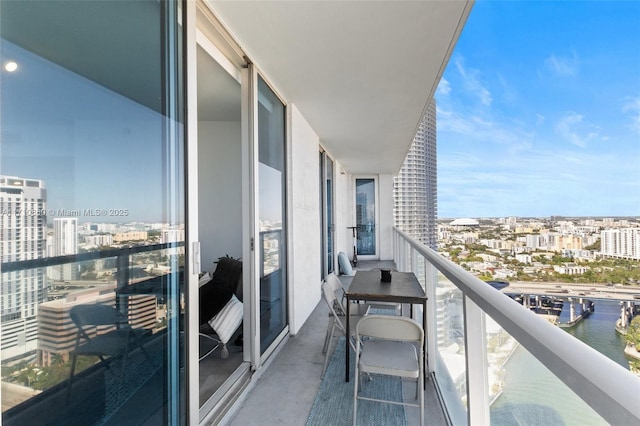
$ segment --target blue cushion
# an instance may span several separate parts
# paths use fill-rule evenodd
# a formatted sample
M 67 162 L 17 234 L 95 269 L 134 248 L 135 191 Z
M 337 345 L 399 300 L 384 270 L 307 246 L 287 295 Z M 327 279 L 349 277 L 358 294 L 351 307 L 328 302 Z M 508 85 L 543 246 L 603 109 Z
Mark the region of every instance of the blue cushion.
M 352 268 L 349 260 L 347 256 L 344 252 L 340 252 L 338 256 L 338 261 L 340 270 L 343 275 L 347 275 L 350 276 L 355 274 Z

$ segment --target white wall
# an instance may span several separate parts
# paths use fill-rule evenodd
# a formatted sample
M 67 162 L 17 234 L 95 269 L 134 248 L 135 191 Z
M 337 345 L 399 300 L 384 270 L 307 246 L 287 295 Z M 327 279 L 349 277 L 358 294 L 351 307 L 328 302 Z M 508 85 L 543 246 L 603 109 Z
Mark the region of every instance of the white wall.
M 379 254 L 380 260 L 393 260 L 393 235 L 392 230 L 394 221 L 393 218 L 393 208 L 394 204 L 393 195 L 393 175 L 378 175 L 378 189 L 379 229 Z
M 321 293 L 321 258 L 319 182 L 319 138 L 295 106 L 291 103 L 287 109 L 290 140 L 288 151 L 289 174 L 287 183 L 288 197 L 289 238 L 290 244 L 288 248 L 289 270 L 289 290 L 290 332 L 295 335 L 319 302 Z
M 199 185 L 198 189 L 199 205 L 199 240 L 201 244 L 202 271 L 213 271 L 216 266 L 212 263 L 220 257 L 227 255 L 238 258 L 242 256 L 242 220 L 241 127 L 240 122 L 198 122 L 198 169 Z
M 336 207 L 335 215 L 336 239 L 336 253 L 342 252 L 346 253 L 349 259 L 352 259 L 353 249 L 353 242 L 352 231 L 346 228 L 355 225 L 353 212 L 354 200 L 354 189 L 353 185 L 354 181 L 352 174 L 341 174 L 342 166 L 336 161 L 335 199 Z

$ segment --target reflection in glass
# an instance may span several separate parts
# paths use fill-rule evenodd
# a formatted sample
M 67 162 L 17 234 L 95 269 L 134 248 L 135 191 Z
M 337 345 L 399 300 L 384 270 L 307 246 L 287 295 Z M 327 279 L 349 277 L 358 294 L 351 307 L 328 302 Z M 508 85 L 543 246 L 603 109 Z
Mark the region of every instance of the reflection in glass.
M 180 395 L 184 390 L 179 371 L 183 353 L 179 343 L 181 265 L 184 261 L 182 126 L 178 116 L 181 105 L 171 87 L 180 87 L 177 57 L 178 42 L 177 3 L 150 1 L 129 2 L 30 1 L 0 3 L 1 52 L 19 66 L 11 73 L 0 70 L 0 128 L 2 132 L 0 191 L 0 255 L 2 274 L 2 424 L 58 424 L 141 423 L 153 417 L 164 423 L 179 423 Z
M 334 235 L 333 231 L 334 227 L 333 220 L 333 174 L 334 164 L 332 159 L 328 156 L 326 152 L 321 151 L 319 154 L 319 183 L 321 190 L 319 195 L 321 230 L 321 251 L 322 255 L 321 262 L 321 278 L 324 279 L 326 275 L 334 272 Z
M 466 370 L 464 333 L 463 298 L 462 292 L 445 277 L 438 272 L 438 280 L 436 290 L 436 340 L 437 348 L 435 373 L 444 399 L 455 424 L 466 424 L 467 395 L 466 382 Z
M 287 322 L 286 266 L 285 211 L 285 130 L 284 106 L 264 81 L 259 77 L 258 88 L 258 143 L 259 159 L 258 178 L 259 200 L 259 248 L 261 256 L 260 293 L 260 338 L 261 354 L 267 349 L 285 327 Z
M 326 168 L 325 172 L 326 176 L 326 219 L 327 249 L 327 272 L 331 274 L 334 270 L 334 259 L 333 226 L 333 161 L 326 155 Z
M 356 179 L 356 215 L 357 237 L 357 255 L 376 255 L 376 233 L 375 210 L 375 180 L 370 178 L 364 179 Z
M 490 416 L 492 425 L 533 424 L 543 422 L 547 424 L 565 425 L 574 424 L 578 418 L 581 425 L 603 425 L 608 423 L 588 405 L 500 326 L 487 316 L 487 345 L 489 388 L 491 403 Z

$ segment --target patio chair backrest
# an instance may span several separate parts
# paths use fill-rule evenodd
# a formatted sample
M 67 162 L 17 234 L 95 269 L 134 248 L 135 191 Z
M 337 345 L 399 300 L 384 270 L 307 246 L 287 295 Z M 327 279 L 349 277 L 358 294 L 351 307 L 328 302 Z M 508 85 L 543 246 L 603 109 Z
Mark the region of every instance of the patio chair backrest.
M 128 322 L 122 313 L 113 307 L 100 304 L 88 304 L 84 305 L 78 305 L 71 308 L 69 314 L 73 322 L 81 329 L 85 326 L 121 325 L 119 326 L 128 325 Z
M 344 315 L 346 312 L 346 307 L 343 300 L 344 294 L 344 288 L 339 278 L 333 273 L 327 276 L 326 282 L 335 296 L 334 308 L 340 310 L 340 312 L 335 312 L 339 315 Z
M 329 307 L 332 314 L 336 315 L 334 307 L 334 303 L 337 299 L 336 295 L 331 286 L 328 282 L 324 282 L 321 287 L 323 296 L 323 298 Z
M 322 285 L 323 298 L 327 304 L 330 310 L 331 315 L 335 321 L 335 326 L 339 328 L 343 333 L 346 331 L 344 326 L 340 318 L 341 314 L 344 318 L 344 311 L 342 306 L 338 300 L 336 295 L 332 287 L 328 282 L 324 282 Z M 338 309 L 343 312 L 337 312 L 336 309 Z
M 386 315 L 367 315 L 359 321 L 356 327 L 356 331 L 358 338 L 363 337 L 371 337 L 379 339 L 400 341 L 409 342 L 419 342 L 421 347 L 423 342 L 424 336 L 423 328 L 415 320 L 405 317 Z

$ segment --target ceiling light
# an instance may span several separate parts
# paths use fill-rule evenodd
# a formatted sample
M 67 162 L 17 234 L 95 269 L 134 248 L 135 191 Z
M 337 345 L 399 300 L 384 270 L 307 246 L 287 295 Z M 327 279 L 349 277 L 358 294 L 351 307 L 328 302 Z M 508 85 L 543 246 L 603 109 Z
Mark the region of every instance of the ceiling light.
M 17 70 L 18 66 L 18 64 L 14 61 L 10 61 L 6 63 L 4 67 L 7 72 L 13 72 Z

